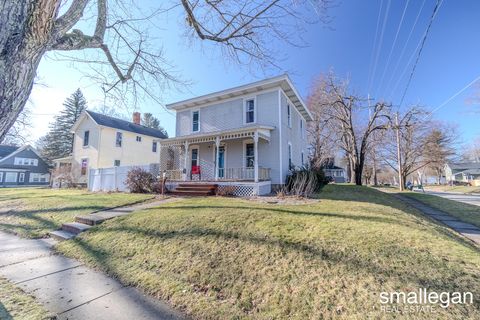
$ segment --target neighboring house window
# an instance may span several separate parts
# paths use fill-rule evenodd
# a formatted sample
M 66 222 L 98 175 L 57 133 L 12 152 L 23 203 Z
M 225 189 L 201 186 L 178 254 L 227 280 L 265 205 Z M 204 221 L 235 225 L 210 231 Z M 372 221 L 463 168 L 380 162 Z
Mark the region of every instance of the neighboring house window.
M 121 147 L 122 145 L 122 140 L 123 134 L 120 132 L 116 132 L 116 147 Z
M 255 121 L 255 101 L 254 99 L 250 99 L 245 101 L 245 123 L 254 123 Z
M 246 148 L 245 153 L 246 157 L 245 159 L 247 168 L 253 168 L 254 166 L 254 144 L 252 143 L 248 143 L 247 145 L 246 143 Z
M 19 173 L 19 182 L 22 183 L 25 181 L 25 173 L 21 172 L 23 173 Z
M 38 159 L 26 158 L 21 158 L 15 157 L 14 162 L 15 165 L 33 166 L 38 166 Z
M 82 159 L 81 162 L 81 174 L 82 176 L 87 174 L 88 159 Z
M 292 126 L 291 119 L 291 108 L 289 104 L 287 104 L 287 115 L 288 127 L 292 128 L 290 127 Z
M 289 169 L 292 169 L 293 168 L 292 161 L 292 147 L 291 143 L 288 143 L 288 157 Z
M 39 178 L 40 174 L 38 173 L 30 173 L 29 181 L 32 182 L 39 182 Z
M 198 166 L 198 150 L 199 149 L 195 148 L 191 150 L 191 164 L 192 168 L 194 166 Z
M 89 144 L 89 131 L 85 131 L 84 133 L 83 146 L 88 146 Z
M 157 142 L 153 142 L 152 145 L 152 152 L 157 152 Z
M 115 167 L 119 167 L 120 165 L 120 160 L 114 160 L 114 165 Z
M 17 182 L 17 173 L 15 172 L 6 172 L 5 178 L 5 182 L 8 183 Z
M 49 176 L 48 174 L 44 174 L 40 176 L 40 182 L 48 182 Z
M 3 182 L 3 172 L 0 172 L 0 182 Z
M 141 142 L 142 138 L 141 140 L 141 136 L 136 136 L 136 140 L 137 142 Z
M 199 111 L 197 110 L 192 112 L 192 132 L 198 132 L 200 128 L 199 127 Z

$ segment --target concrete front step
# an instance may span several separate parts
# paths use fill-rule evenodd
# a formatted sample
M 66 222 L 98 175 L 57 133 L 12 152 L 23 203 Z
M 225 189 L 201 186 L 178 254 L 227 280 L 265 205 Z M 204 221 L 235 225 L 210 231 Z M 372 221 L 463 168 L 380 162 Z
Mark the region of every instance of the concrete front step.
M 73 223 L 66 223 L 62 224 L 62 230 L 75 234 L 78 234 L 87 230 L 91 228 L 92 226 L 86 224 L 75 222 L 71 222 Z
M 76 234 L 62 230 L 58 230 L 50 232 L 49 231 L 49 235 L 53 238 L 60 241 L 67 240 L 68 240 L 76 236 Z
M 92 226 L 97 225 L 103 222 L 108 219 L 106 217 L 100 216 L 93 214 L 88 214 L 90 215 L 76 216 L 75 218 L 75 222 Z

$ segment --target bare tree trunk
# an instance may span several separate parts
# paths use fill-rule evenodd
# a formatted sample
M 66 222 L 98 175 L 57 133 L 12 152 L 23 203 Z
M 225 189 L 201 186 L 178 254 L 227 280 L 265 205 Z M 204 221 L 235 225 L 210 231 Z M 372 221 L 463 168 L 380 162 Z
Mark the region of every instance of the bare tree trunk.
M 0 141 L 2 141 L 9 129 L 15 121 L 19 113 L 23 110 L 32 89 L 37 68 L 42 57 L 45 52 L 51 29 L 53 25 L 60 1 L 56 0 L 4 0 L 0 14 L 0 131 Z

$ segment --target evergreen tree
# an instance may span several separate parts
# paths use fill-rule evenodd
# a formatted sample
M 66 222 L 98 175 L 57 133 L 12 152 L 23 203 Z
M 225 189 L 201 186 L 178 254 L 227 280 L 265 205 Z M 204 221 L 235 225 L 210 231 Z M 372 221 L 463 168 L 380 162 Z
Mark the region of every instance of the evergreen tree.
M 72 127 L 81 115 L 83 111 L 87 109 L 87 103 L 80 89 L 77 89 L 71 96 L 66 99 L 63 105 L 64 109 L 55 118 L 54 122 L 50 124 L 50 130 L 44 138 L 42 138 L 42 155 L 46 158 L 50 160 L 57 158 L 68 156 L 72 152 L 73 142 L 73 134 L 70 132 Z
M 162 131 L 166 137 L 168 137 L 168 133 L 167 132 L 164 128 L 160 126 L 160 121 L 150 113 L 144 113 L 141 122 L 142 125 L 151 128 L 156 129 Z

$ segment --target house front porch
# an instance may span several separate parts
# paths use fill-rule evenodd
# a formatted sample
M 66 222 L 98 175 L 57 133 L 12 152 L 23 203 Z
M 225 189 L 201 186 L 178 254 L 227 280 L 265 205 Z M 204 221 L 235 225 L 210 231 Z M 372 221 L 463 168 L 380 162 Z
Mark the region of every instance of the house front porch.
M 234 130 L 192 135 L 160 140 L 160 172 L 167 176 L 167 187 L 174 188 L 180 184 L 191 184 L 212 183 L 218 185 L 219 193 L 230 193 L 236 195 L 249 196 L 270 193 L 271 179 L 271 169 L 263 165 L 261 149 L 263 145 L 270 144 L 270 132 L 274 127 L 258 126 L 253 126 Z

